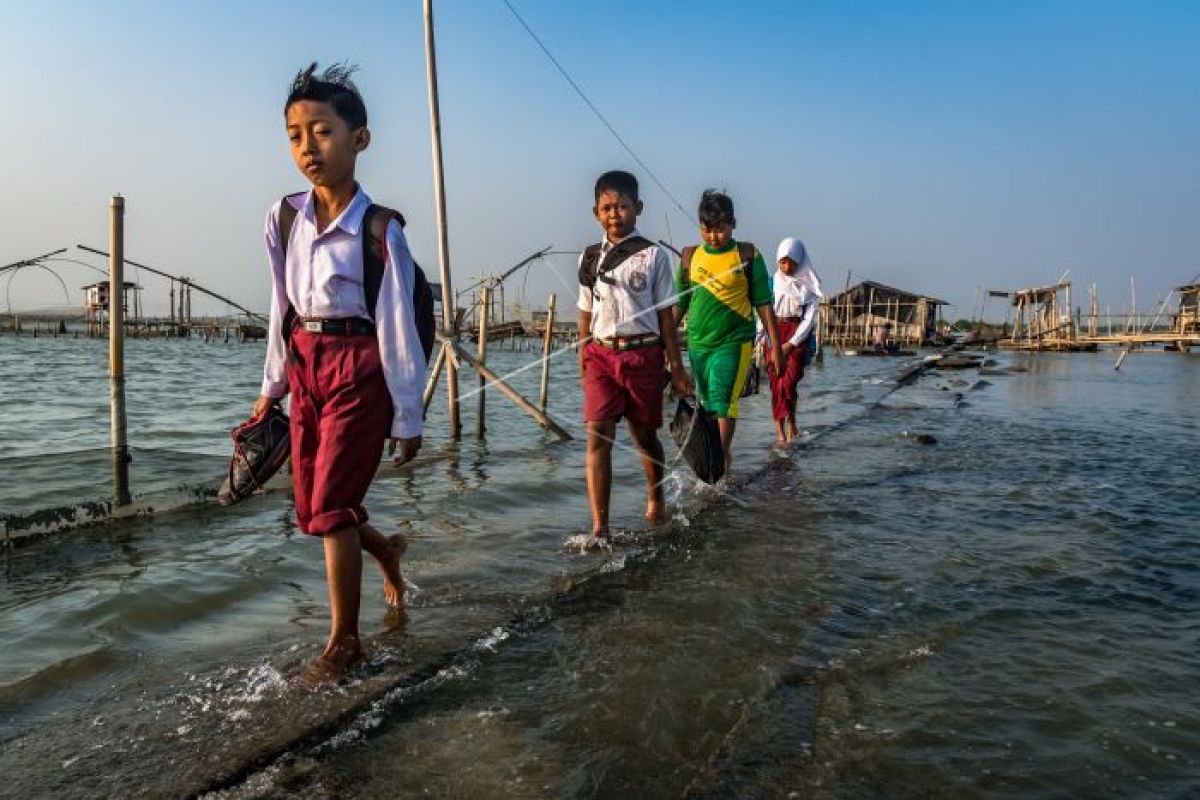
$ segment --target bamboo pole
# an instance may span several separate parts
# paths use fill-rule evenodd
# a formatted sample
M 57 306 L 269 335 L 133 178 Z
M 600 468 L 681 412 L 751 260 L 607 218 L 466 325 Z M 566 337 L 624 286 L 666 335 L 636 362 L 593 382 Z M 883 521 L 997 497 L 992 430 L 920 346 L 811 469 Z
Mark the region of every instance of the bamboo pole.
M 452 340 L 456 334 L 454 327 L 454 296 L 451 282 L 441 137 L 432 0 L 423 0 L 428 96 L 430 115 L 435 196 L 437 217 L 439 258 L 443 316 L 443 334 Z M 458 395 L 457 366 L 453 359 L 447 359 L 446 363 L 449 425 L 451 438 L 458 439 L 461 435 L 461 425 Z
M 114 485 L 114 506 L 124 506 L 131 502 L 128 479 L 128 454 L 124 359 L 124 283 L 123 242 L 124 198 L 115 194 L 110 202 L 109 313 L 110 434 Z
M 447 351 L 444 345 L 439 345 L 437 355 L 433 367 L 428 376 L 425 388 L 423 394 L 423 406 L 426 412 L 431 402 L 434 393 L 442 370 L 446 362 L 447 356 Z
M 510 386 L 499 376 L 484 365 L 480 363 L 458 343 L 450 341 L 449 346 L 453 347 L 454 355 L 464 361 L 471 367 L 480 373 L 494 386 L 520 407 L 524 411 L 542 425 L 556 434 L 562 441 L 568 441 L 572 439 L 571 435 Z
M 874 287 L 871 287 L 868 297 L 866 312 L 864 316 L 863 335 L 861 345 L 864 346 L 870 344 L 871 330 L 873 323 Z
M 478 338 L 478 358 L 481 365 L 486 363 L 490 310 L 492 295 L 492 289 L 488 286 L 483 286 L 482 302 L 478 314 L 479 319 Z M 482 440 L 486 433 L 486 391 L 487 384 L 482 374 L 478 375 L 479 390 L 477 394 L 476 437 Z
M 544 416 L 548 403 L 548 389 L 550 358 L 555 320 L 556 300 L 556 294 L 552 293 L 549 298 L 545 332 L 544 330 L 539 407 Z
M 1068 322 L 1067 337 L 1069 342 L 1073 342 L 1076 338 L 1073 320 L 1074 320 L 1072 305 L 1071 286 L 1068 282 L 1065 288 L 1065 309 Z M 1059 319 L 1055 320 L 1056 324 L 1060 324 L 1061 314 Z

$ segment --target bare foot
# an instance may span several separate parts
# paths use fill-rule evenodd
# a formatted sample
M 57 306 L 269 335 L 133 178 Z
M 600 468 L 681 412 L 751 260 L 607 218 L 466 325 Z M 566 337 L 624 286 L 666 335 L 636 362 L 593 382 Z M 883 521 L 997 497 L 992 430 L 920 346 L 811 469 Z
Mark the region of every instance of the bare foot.
M 648 500 L 646 508 L 645 517 L 648 525 L 653 526 L 660 525 L 670 521 L 671 517 L 670 511 L 665 504 L 660 500 Z
M 338 683 L 348 672 L 365 663 L 365 654 L 357 637 L 350 637 L 335 645 L 328 645 L 323 654 L 308 664 L 296 678 L 297 683 L 310 690 Z
M 386 557 L 379 560 L 379 564 L 384 578 L 384 594 L 386 603 L 390 606 L 401 606 L 404 601 L 404 585 L 400 570 L 399 563 L 407 549 L 408 544 L 407 537 L 398 533 L 387 538 L 388 551 Z

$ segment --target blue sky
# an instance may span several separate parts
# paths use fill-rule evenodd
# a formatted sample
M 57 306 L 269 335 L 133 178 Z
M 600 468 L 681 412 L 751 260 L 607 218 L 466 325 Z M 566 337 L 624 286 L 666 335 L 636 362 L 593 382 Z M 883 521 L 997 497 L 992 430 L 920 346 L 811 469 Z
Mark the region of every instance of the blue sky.
M 738 204 L 739 234 L 771 252 L 783 235 L 803 237 L 827 286 L 840 288 L 848 273 L 949 299 L 951 316 L 970 316 L 977 290 L 1047 284 L 1067 270 L 1078 288 L 1097 281 L 1103 303 L 1123 312 L 1135 274 L 1141 308 L 1200 272 L 1192 231 L 1200 214 L 1200 4 L 1187 2 L 905 2 L 589 3 L 513 0 L 517 8 L 634 149 L 689 211 L 705 186 L 726 187 Z M 0 8 L 3 217 L 0 264 L 73 243 L 106 246 L 108 196 L 118 191 L 128 198 L 127 255 L 262 309 L 269 287 L 261 240 L 264 211 L 279 195 L 305 187 L 287 155 L 280 108 L 290 77 L 308 61 L 354 60 L 371 116 L 373 144 L 360 162 L 360 178 L 375 199 L 403 209 L 417 259 L 437 271 L 420 3 L 286 3 L 8 2 Z M 600 235 L 590 215 L 592 181 L 605 168 L 638 169 L 530 40 L 500 0 L 443 0 L 436 5 L 452 265 L 459 286 L 485 271 L 498 271 L 545 245 L 576 250 Z M 642 230 L 683 244 L 695 238 L 695 226 L 641 173 L 646 210 Z M 572 293 L 573 261 L 562 256 L 534 268 L 508 292 L 541 306 L 549 292 Z M 15 309 L 65 303 L 54 279 L 26 270 L 5 290 Z M 142 275 L 149 310 L 165 310 L 166 285 Z M 65 264 L 60 271 L 73 293 L 96 274 Z M 197 313 L 223 312 L 221 305 L 196 302 Z

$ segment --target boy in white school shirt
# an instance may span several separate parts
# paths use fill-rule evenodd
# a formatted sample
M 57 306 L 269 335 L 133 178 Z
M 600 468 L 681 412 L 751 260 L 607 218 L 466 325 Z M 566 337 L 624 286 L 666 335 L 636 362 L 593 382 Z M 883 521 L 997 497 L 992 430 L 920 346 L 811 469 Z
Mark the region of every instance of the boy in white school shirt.
M 363 549 L 375 558 L 383 572 L 386 601 L 398 605 L 404 598 L 399 563 L 407 544 L 402 534 L 385 537 L 370 524 L 362 503 L 390 435 L 401 449 L 397 464 L 413 459 L 421 445 L 423 406 L 421 399 L 426 363 L 415 321 L 412 297 L 414 266 L 398 214 L 387 223 L 384 245 L 385 268 L 374 309 L 368 309 L 363 272 L 365 236 L 370 235 L 363 218 L 372 203 L 355 180 L 356 158 L 370 143 L 365 104 L 349 76 L 354 68 L 335 64 L 317 76 L 315 63 L 296 75 L 285 103 L 286 130 L 294 163 L 313 186 L 309 192 L 284 198 L 268 214 L 265 239 L 274 283 L 262 393 L 254 407 L 256 417 L 290 392 L 291 453 L 297 521 L 302 532 L 323 539 L 332 628 L 323 654 L 307 666 L 301 680 L 310 686 L 334 681 L 365 660 L 358 627 Z M 294 217 L 282 242 L 280 215 Z
M 664 367 L 670 364 L 673 387 L 681 395 L 691 394 L 693 388 L 682 363 L 672 311 L 675 301 L 670 263 L 663 249 L 637 234 L 635 223 L 642 209 L 636 177 L 627 172 L 615 170 L 602 174 L 595 183 L 593 214 L 605 234 L 601 242 L 585 249 L 580 258 L 579 329 L 579 361 L 587 436 L 585 467 L 592 522 L 592 542 L 599 545 L 610 537 L 609 512 L 612 477 L 611 456 L 618 421 L 625 419 L 640 456 L 647 484 L 646 521 L 653 526 L 670 518 L 663 493 L 663 449 L 657 433 L 663 422 Z

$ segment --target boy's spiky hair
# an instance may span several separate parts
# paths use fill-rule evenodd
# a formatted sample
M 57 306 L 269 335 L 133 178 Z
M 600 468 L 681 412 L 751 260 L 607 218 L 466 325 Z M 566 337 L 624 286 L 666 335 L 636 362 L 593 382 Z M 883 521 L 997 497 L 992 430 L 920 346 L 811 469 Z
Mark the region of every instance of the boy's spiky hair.
M 698 218 L 700 223 L 707 228 L 716 228 L 726 224 L 736 228 L 736 221 L 733 201 L 728 195 L 715 189 L 707 189 L 702 194 L 698 209 Z
M 638 182 L 635 176 L 628 172 L 620 170 L 614 170 L 603 173 L 597 180 L 594 189 L 594 198 L 598 201 L 602 193 L 613 192 L 624 195 L 635 202 L 639 200 L 639 189 Z
M 367 111 L 359 90 L 351 79 L 358 66 L 344 62 L 338 62 L 328 66 L 318 77 L 317 73 L 318 63 L 313 61 L 307 68 L 298 72 L 292 82 L 284 108 L 285 116 L 292 103 L 304 100 L 310 100 L 329 103 L 335 111 L 353 130 L 367 126 Z

